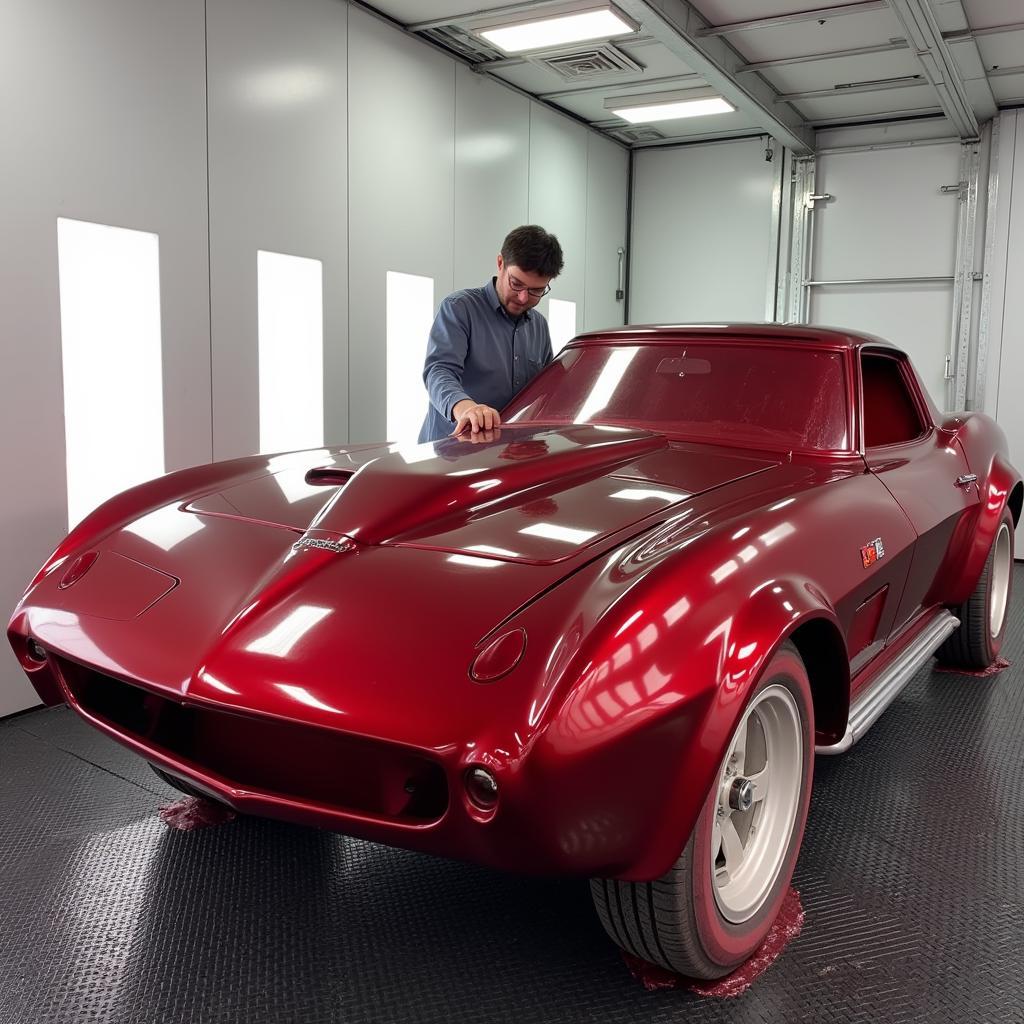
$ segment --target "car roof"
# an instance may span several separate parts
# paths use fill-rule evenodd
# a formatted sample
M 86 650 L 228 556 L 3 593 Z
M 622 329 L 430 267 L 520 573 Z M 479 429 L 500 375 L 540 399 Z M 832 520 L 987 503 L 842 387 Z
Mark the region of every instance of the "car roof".
M 579 335 L 572 342 L 572 346 L 607 343 L 669 343 L 694 339 L 712 343 L 717 340 L 741 341 L 757 344 L 799 343 L 814 347 L 836 350 L 882 347 L 897 353 L 902 351 L 890 342 L 866 333 L 831 327 L 760 323 L 704 323 L 694 324 L 632 325 L 591 331 Z

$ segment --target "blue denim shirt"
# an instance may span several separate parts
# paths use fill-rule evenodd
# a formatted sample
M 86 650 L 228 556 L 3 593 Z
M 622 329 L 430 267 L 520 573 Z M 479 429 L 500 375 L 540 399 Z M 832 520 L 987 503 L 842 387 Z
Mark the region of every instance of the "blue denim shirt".
M 457 402 L 468 398 L 501 410 L 553 357 L 547 321 L 534 308 L 517 318 L 511 317 L 500 304 L 493 277 L 485 286 L 455 292 L 443 300 L 430 332 L 423 375 L 430 403 L 419 437 L 420 443 L 447 437 L 454 428 L 452 409 Z

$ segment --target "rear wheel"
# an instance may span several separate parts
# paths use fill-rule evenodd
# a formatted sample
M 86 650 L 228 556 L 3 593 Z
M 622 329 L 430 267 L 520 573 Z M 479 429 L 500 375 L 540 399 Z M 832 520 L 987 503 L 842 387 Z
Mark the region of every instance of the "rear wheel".
M 596 909 L 609 936 L 629 953 L 689 977 L 712 979 L 729 973 L 754 953 L 772 926 L 788 889 L 802 838 L 810 796 L 813 765 L 813 707 L 808 674 L 796 649 L 787 642 L 778 650 L 763 673 L 730 740 L 725 757 L 693 831 L 676 864 L 660 879 L 644 883 L 592 880 L 591 889 Z
M 965 603 L 953 610 L 960 620 L 960 626 L 938 650 L 939 660 L 955 666 L 972 669 L 986 668 L 997 659 L 1003 642 L 1012 587 L 1014 548 L 1014 524 L 1010 510 L 1004 508 L 986 563 L 974 591 Z

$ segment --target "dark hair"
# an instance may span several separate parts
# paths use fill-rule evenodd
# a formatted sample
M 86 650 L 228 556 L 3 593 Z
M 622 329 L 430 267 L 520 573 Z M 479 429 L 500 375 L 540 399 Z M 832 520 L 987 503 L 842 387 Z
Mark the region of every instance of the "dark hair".
M 563 268 L 563 257 L 562 250 L 557 238 L 537 225 L 525 225 L 516 228 L 507 235 L 502 244 L 501 255 L 504 263 L 509 266 L 515 266 L 527 272 L 550 278 L 558 276 Z

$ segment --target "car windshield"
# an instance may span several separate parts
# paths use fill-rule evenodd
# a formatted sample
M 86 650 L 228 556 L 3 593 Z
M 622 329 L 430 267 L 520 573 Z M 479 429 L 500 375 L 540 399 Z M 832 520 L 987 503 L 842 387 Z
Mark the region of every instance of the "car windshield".
M 516 397 L 503 413 L 507 423 L 596 423 L 633 426 L 697 440 L 809 450 L 839 451 L 849 447 L 843 358 L 840 353 L 786 345 L 749 345 L 717 342 L 710 343 L 615 345 L 597 343 L 567 350 Z

